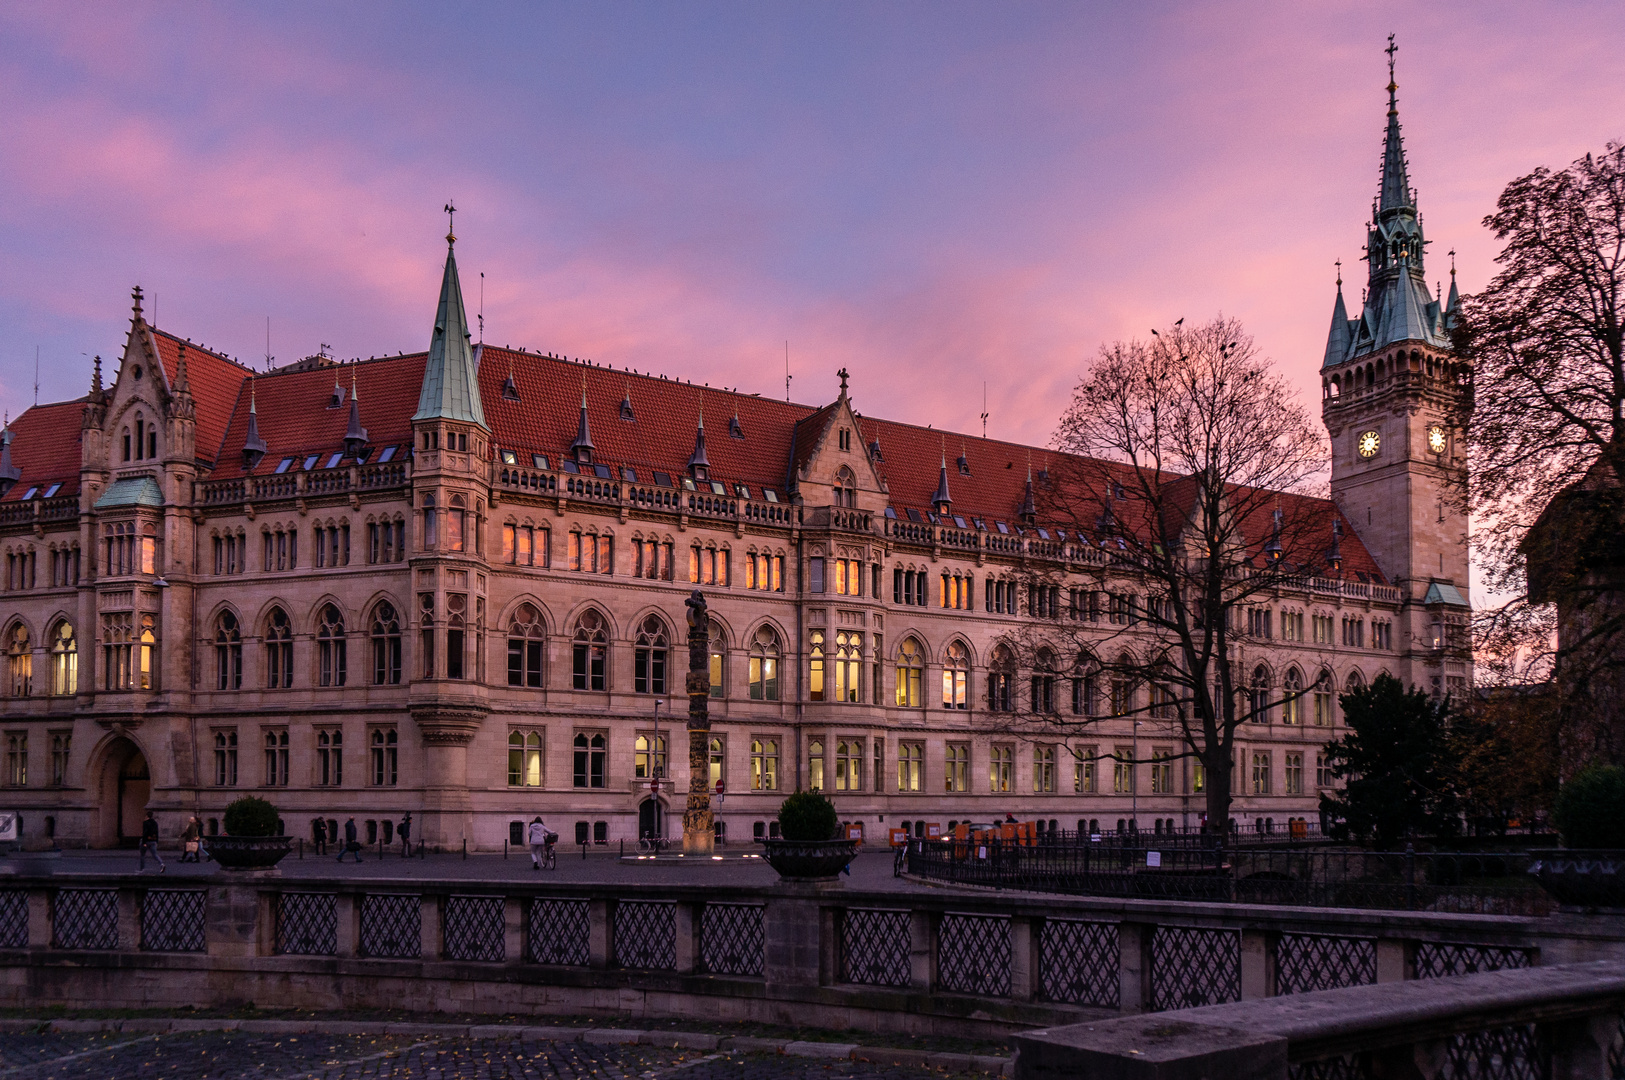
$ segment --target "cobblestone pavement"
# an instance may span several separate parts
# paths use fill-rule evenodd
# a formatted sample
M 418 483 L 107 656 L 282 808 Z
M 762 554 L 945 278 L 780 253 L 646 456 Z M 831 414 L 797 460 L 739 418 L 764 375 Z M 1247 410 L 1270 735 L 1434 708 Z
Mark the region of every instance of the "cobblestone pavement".
M 7 1080 L 380 1080 L 650 1080 L 937 1080 L 943 1073 L 929 1069 L 770 1054 L 668 1049 L 645 1045 L 596 1045 L 591 1043 L 398 1036 L 269 1035 L 234 1032 L 199 1032 L 141 1036 L 115 1033 L 0 1034 L 0 1078 Z

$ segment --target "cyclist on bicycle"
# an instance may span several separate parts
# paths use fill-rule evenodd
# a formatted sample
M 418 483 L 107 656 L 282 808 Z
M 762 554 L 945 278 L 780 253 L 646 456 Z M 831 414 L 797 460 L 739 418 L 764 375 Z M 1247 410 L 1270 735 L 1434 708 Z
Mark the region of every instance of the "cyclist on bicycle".
M 545 862 L 551 866 L 554 860 L 553 847 L 558 835 L 549 831 L 538 814 L 529 825 L 527 839 L 530 849 L 534 869 L 540 870 Z

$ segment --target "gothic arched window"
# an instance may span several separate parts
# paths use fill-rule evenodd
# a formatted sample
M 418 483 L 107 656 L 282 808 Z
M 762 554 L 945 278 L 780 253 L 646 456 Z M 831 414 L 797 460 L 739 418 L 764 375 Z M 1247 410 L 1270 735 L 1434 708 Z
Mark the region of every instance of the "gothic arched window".
M 1302 718 L 1303 679 L 1300 671 L 1294 667 L 1288 669 L 1283 681 L 1282 723 L 1292 725 L 1301 725 Z
M 347 669 L 345 630 L 342 613 L 331 603 L 322 608 L 317 634 L 319 667 L 319 685 L 324 686 L 344 686 L 346 681 Z
M 545 640 L 545 628 L 540 613 L 533 604 L 523 603 L 515 612 L 510 623 L 508 638 L 508 686 L 543 687 L 542 663 Z
M 292 687 L 292 661 L 293 649 L 291 623 L 284 609 L 277 607 L 269 612 L 265 636 L 267 663 L 267 686 L 272 689 Z
M 988 698 L 989 711 L 1000 712 L 1009 712 L 1013 710 L 1014 700 L 1013 684 L 1015 673 L 1015 665 L 1014 658 L 1007 646 L 1001 645 L 995 648 L 989 667 Z
M 1034 713 L 1047 714 L 1055 711 L 1055 658 L 1050 649 L 1040 649 L 1036 657 L 1031 680 L 1031 703 Z
M 856 484 L 855 476 L 849 468 L 843 465 L 838 471 L 835 480 L 833 504 L 837 506 L 851 507 L 855 506 Z
M 1250 718 L 1253 722 L 1264 723 L 1269 721 L 1270 701 L 1270 689 L 1269 673 L 1263 665 L 1258 665 L 1253 673 L 1249 691 L 1249 706 L 1251 714 Z
M 708 641 L 709 695 L 713 698 L 726 698 L 726 655 L 727 649 L 726 638 L 721 628 L 714 621 L 709 624 Z
M 16 697 L 26 697 L 31 694 L 32 680 L 32 652 L 29 632 L 22 623 L 16 623 L 7 636 L 7 643 L 9 674 L 8 686 L 10 695 Z
M 635 644 L 634 663 L 634 693 L 666 694 L 666 670 L 668 654 L 668 637 L 665 623 L 658 616 L 650 614 L 640 625 Z
M 955 640 L 945 648 L 942 683 L 944 709 L 968 709 L 969 654 L 966 645 Z
M 573 646 L 573 688 L 577 690 L 604 691 L 606 684 L 605 673 L 607 653 L 607 638 L 602 617 L 595 611 L 588 610 L 581 615 L 577 622 Z
M 374 610 L 371 631 L 373 670 L 372 681 L 374 685 L 397 685 L 401 682 L 402 666 L 402 643 L 400 623 L 396 611 L 388 601 L 380 601 Z
M 898 707 L 918 708 L 923 705 L 924 650 L 916 638 L 908 637 L 899 646 L 896 663 L 896 681 L 895 702 Z
M 1099 700 L 1099 663 L 1085 651 L 1079 654 L 1072 682 L 1072 714 L 1084 716 L 1098 716 Z
M 1316 726 L 1331 726 L 1333 722 L 1333 707 L 1332 696 L 1333 683 L 1331 673 L 1323 670 L 1318 677 L 1313 690 L 1314 722 Z
M 59 696 L 71 696 L 77 693 L 77 645 L 74 629 L 71 623 L 64 619 L 58 622 L 52 632 L 50 642 L 52 657 L 52 694 Z
M 764 625 L 756 631 L 751 646 L 748 675 L 750 700 L 779 701 L 779 667 L 780 645 L 778 636 L 771 627 Z
M 218 618 L 215 638 L 217 665 L 217 690 L 236 690 L 242 687 L 242 649 L 240 629 L 237 617 L 231 611 L 224 611 Z

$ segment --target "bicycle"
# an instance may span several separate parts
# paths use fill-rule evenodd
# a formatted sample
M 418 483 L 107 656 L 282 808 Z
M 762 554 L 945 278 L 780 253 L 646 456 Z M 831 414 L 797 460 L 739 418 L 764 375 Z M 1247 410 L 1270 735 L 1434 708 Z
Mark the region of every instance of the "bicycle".
M 644 836 L 638 840 L 640 852 L 658 854 L 666 849 L 669 845 L 669 840 L 661 836 Z

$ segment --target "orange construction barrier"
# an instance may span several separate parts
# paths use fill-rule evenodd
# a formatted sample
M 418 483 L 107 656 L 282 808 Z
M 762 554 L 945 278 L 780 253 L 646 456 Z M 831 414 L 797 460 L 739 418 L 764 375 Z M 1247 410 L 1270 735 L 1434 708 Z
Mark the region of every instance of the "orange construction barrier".
M 901 828 L 891 828 L 888 832 L 890 846 L 895 848 L 904 846 L 907 844 L 910 835 L 908 830 Z

